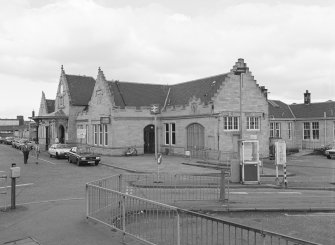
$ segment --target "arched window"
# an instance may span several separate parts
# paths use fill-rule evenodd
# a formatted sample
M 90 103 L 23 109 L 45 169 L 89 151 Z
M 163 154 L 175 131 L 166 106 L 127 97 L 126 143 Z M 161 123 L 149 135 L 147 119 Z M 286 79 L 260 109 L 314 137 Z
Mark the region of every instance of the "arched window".
M 201 124 L 195 123 L 191 124 L 187 127 L 187 148 L 188 150 L 195 149 L 203 149 L 204 147 L 204 128 Z

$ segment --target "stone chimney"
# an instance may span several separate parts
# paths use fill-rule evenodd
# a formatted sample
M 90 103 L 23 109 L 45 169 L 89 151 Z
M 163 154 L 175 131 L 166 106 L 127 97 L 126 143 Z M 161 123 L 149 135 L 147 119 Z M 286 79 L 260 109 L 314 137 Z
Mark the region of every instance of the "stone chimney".
M 306 92 L 304 94 L 304 104 L 310 104 L 311 102 L 311 95 L 307 89 Z

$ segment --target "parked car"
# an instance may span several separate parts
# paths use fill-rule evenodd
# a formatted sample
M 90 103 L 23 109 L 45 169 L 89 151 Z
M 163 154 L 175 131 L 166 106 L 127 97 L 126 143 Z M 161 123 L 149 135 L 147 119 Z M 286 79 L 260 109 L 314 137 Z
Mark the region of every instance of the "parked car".
M 68 154 L 68 162 L 71 163 L 75 163 L 79 166 L 82 164 L 93 164 L 98 165 L 101 160 L 101 158 L 100 156 L 96 154 L 91 152 L 91 148 L 90 147 L 82 146 L 78 146 L 76 147 L 72 147 Z
M 21 139 L 19 138 L 14 138 L 11 143 L 11 144 L 13 148 L 17 148 L 18 146 L 18 144 Z
M 71 147 L 70 145 L 66 144 L 54 144 L 49 147 L 48 152 L 50 157 L 54 157 L 58 159 L 61 158 L 67 158 L 68 152 L 70 151 Z
M 3 143 L 4 142 L 4 138 L 0 136 L 0 143 Z
M 11 145 L 13 140 L 14 140 L 14 137 L 6 137 L 4 143 L 8 145 Z
M 330 159 L 335 158 L 335 147 L 333 144 L 333 146 L 325 151 L 325 154 L 328 159 Z
M 16 145 L 16 148 L 20 150 L 21 150 L 24 145 L 29 142 L 28 139 L 20 139 Z

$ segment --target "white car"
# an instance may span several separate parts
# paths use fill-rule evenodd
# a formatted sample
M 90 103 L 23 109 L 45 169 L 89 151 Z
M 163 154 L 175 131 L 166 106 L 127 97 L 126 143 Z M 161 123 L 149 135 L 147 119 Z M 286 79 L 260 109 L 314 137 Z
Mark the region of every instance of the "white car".
M 72 147 L 66 144 L 52 144 L 48 151 L 50 157 L 54 157 L 58 159 L 59 158 L 66 158 L 69 156 L 67 155 L 71 148 Z
M 325 154 L 328 159 L 335 158 L 335 148 L 331 148 L 333 149 L 329 149 L 325 151 Z

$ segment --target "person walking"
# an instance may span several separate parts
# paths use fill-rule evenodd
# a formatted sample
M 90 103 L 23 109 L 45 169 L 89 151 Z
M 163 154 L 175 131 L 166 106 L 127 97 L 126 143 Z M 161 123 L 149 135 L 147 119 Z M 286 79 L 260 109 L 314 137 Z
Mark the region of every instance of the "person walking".
M 55 144 L 58 144 L 59 142 L 59 140 L 57 136 L 55 139 Z
M 34 148 L 36 160 L 36 164 L 40 163 L 39 162 L 38 163 L 40 151 L 40 147 L 38 142 L 36 142 Z
M 30 148 L 27 144 L 26 142 L 22 147 L 22 150 L 24 158 L 24 164 L 27 164 L 28 159 L 30 150 Z

